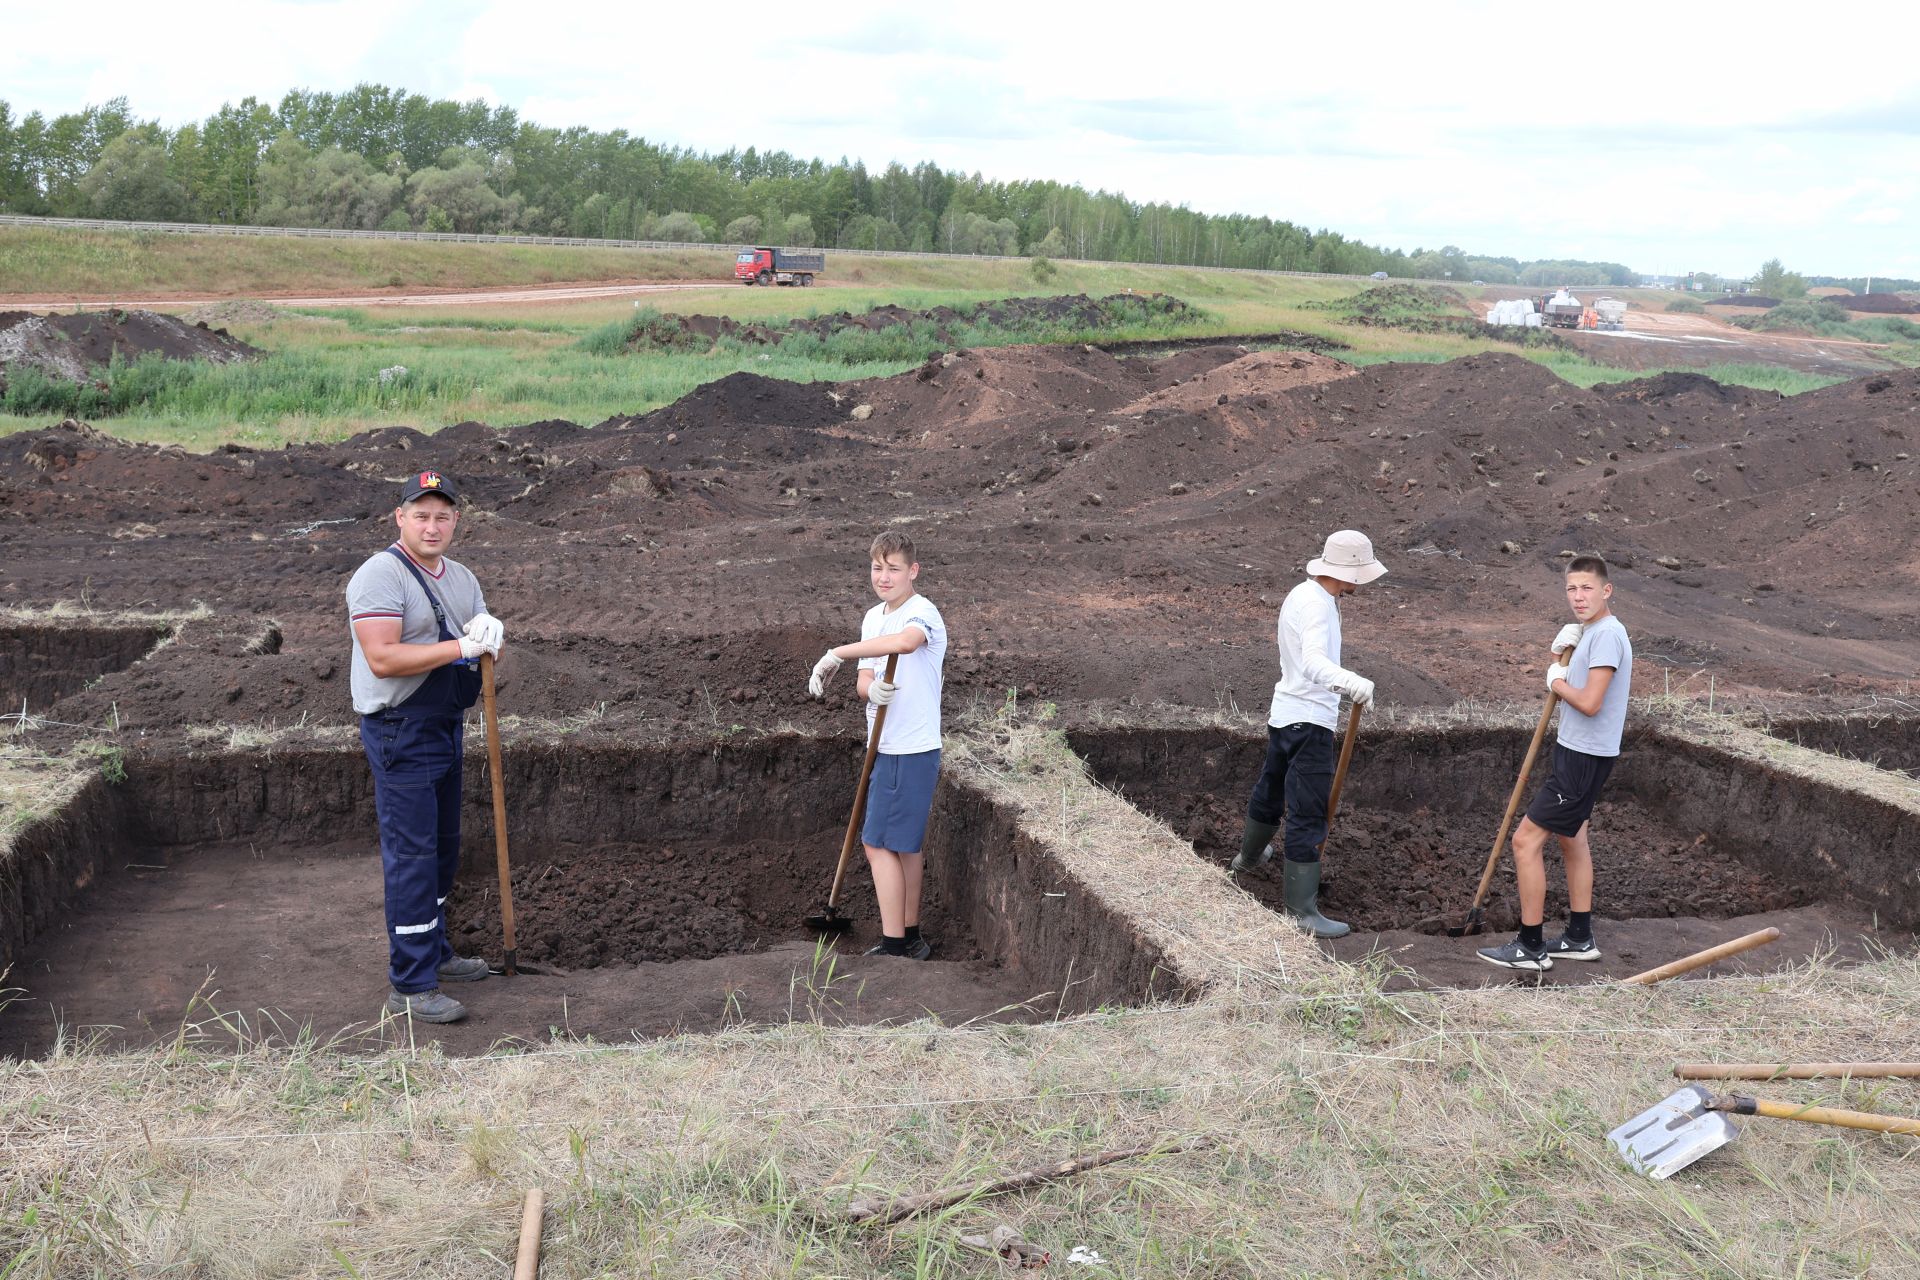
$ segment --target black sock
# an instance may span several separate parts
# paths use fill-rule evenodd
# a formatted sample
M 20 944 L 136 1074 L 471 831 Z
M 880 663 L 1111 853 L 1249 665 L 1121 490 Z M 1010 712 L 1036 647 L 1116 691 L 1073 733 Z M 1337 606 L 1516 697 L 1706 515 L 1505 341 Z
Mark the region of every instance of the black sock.
M 1571 941 L 1589 941 L 1592 937 L 1592 911 L 1581 912 L 1569 911 L 1565 936 Z
M 905 925 L 905 941 L 909 944 L 919 941 L 921 936 L 919 924 Z
M 883 934 L 882 943 L 886 954 L 892 956 L 902 956 L 906 955 L 907 941 L 905 937 L 896 937 Z
M 1544 949 L 1543 923 L 1527 924 L 1523 922 L 1520 926 L 1519 933 L 1519 941 L 1525 949 L 1536 952 Z

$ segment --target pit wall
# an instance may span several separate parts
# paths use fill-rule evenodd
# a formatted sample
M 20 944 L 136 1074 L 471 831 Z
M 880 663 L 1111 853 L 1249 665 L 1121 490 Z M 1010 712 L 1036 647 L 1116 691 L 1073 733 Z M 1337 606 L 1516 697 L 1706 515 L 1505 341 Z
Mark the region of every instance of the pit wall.
M 1920 921 L 1920 788 L 1883 769 L 1791 746 L 1752 730 L 1718 727 L 1709 732 L 1669 726 L 1630 731 L 1608 789 L 1626 793 L 1728 849 L 1749 865 L 1788 880 L 1835 886 L 1823 898 L 1849 897 L 1877 912 L 1882 923 L 1912 930 Z M 1448 726 L 1364 732 L 1356 748 L 1342 804 L 1401 811 L 1438 804 L 1487 814 L 1489 840 L 1507 801 L 1531 732 L 1504 727 Z M 1258 776 L 1265 750 L 1265 735 L 1226 729 L 1168 730 L 1077 731 L 1068 740 L 1100 780 L 1124 793 L 1130 780 L 1154 777 L 1159 785 L 1197 792 L 1245 794 Z M 1533 786 L 1545 775 L 1543 763 L 1536 765 Z
M 19 712 L 23 702 L 30 711 L 43 708 L 86 687 L 90 682 L 124 669 L 141 659 L 172 632 L 170 628 L 152 625 L 111 626 L 13 623 L 0 625 L 0 710 Z
M 361 752 L 350 748 L 127 759 L 124 783 L 91 777 L 59 814 L 28 826 L 0 856 L 0 969 L 13 962 L 39 934 L 54 925 L 89 883 L 154 849 L 243 840 L 290 850 L 364 839 L 370 857 L 377 841 L 371 777 Z M 734 840 L 790 837 L 819 856 L 823 899 L 855 789 L 859 746 L 852 741 L 787 736 L 705 746 L 606 748 L 551 742 L 513 747 L 504 760 L 515 865 L 532 865 L 566 847 L 632 838 Z M 1024 976 L 1035 989 L 1067 990 L 1058 1007 L 1071 1011 L 1162 994 L 1169 987 L 1161 954 L 1054 864 L 1051 857 L 978 787 L 952 775 L 942 781 L 929 830 L 928 902 L 963 916 L 981 950 Z M 464 877 L 493 875 L 491 794 L 482 739 L 469 739 L 463 795 Z
M 1188 994 L 1161 949 L 1139 935 L 1133 922 L 1062 864 L 1053 850 L 1022 827 L 1012 810 L 998 805 L 977 785 L 955 779 L 955 770 L 947 768 L 936 793 L 925 847 L 928 887 L 949 902 L 970 904 L 965 919 L 980 950 L 1026 976 L 1030 985 L 1050 993 L 1042 1003 L 1042 1012 L 1076 1014 L 1107 1005 L 1135 1004 Z

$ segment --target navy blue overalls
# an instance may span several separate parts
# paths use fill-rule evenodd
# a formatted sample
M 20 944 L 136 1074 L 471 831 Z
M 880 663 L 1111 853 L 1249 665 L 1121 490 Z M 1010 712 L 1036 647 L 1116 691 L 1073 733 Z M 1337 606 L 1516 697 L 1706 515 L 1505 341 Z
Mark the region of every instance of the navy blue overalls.
M 413 694 L 399 705 L 361 718 L 361 737 L 373 774 L 384 879 L 386 919 L 390 941 L 390 981 L 395 991 L 412 994 L 438 987 L 437 967 L 453 955 L 444 924 L 444 907 L 459 867 L 463 713 L 477 701 L 480 678 L 472 663 L 464 661 L 435 668 Z M 441 604 L 425 578 L 398 547 L 388 547 L 424 590 L 434 613 L 440 642 L 456 639 Z

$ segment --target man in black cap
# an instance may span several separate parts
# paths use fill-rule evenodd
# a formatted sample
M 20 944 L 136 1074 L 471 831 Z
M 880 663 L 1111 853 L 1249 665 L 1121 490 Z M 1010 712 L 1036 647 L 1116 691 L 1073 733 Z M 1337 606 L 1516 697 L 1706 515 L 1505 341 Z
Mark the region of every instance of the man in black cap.
M 485 960 L 455 956 L 447 937 L 443 910 L 459 866 L 463 716 L 479 697 L 479 655 L 499 655 L 505 629 L 488 611 L 473 573 L 447 556 L 459 518 L 457 491 L 447 477 L 428 469 L 409 477 L 394 515 L 399 538 L 356 570 L 347 591 L 352 638 L 351 692 L 375 786 L 390 952 L 389 1012 L 436 1023 L 459 1021 L 468 1010 L 438 989 L 442 981 L 479 981 L 489 974 Z

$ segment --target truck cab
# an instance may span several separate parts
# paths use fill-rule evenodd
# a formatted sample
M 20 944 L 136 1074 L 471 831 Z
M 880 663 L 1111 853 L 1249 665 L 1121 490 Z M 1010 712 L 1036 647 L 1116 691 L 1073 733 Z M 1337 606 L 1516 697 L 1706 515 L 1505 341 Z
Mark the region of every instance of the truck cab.
M 795 285 L 810 288 L 815 273 L 824 269 L 824 254 L 787 251 L 771 247 L 754 247 L 741 250 L 736 257 L 735 278 L 745 285 Z

